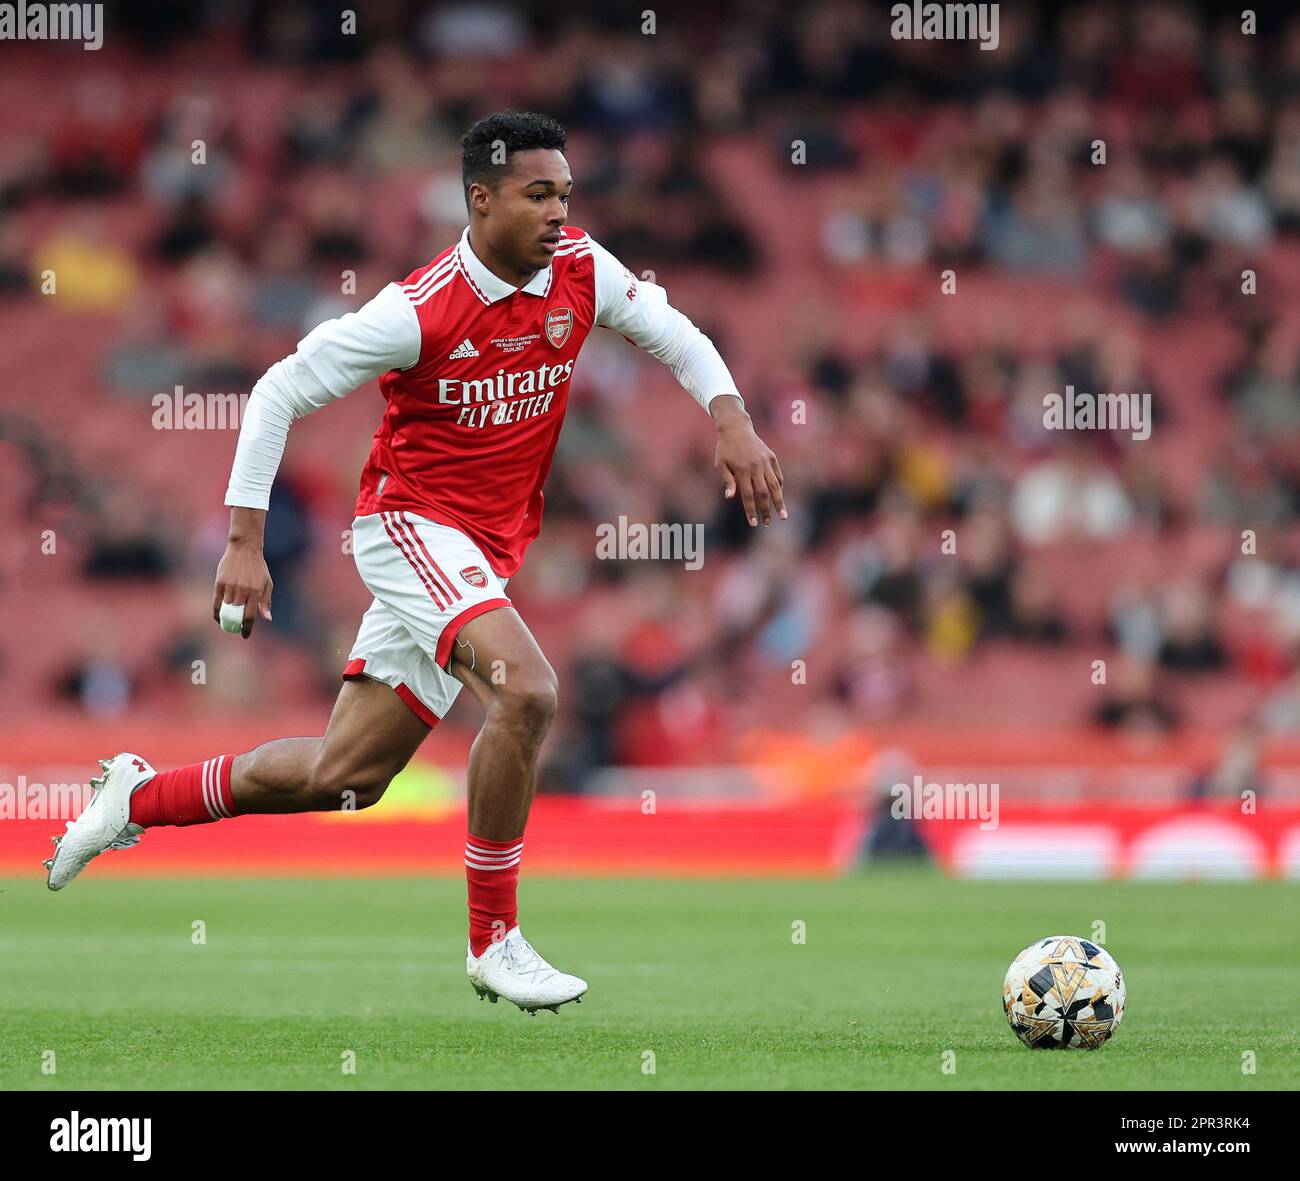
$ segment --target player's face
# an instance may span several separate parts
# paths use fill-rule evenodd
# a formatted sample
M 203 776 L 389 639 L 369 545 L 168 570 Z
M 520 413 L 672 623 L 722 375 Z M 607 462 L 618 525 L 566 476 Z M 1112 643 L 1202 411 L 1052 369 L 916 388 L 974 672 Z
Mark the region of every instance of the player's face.
M 569 195 L 573 182 L 566 159 L 559 150 L 534 149 L 516 153 L 512 158 L 513 170 L 501 182 L 492 199 L 488 222 L 492 245 L 501 255 L 518 265 L 521 272 L 545 268 L 560 243 L 560 230 L 567 220 Z

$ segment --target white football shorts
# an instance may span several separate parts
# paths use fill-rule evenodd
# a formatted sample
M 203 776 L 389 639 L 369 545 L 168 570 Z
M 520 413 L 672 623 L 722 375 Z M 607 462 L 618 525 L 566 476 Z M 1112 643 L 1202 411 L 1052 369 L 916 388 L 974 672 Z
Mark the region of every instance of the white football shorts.
M 446 671 L 459 629 L 474 618 L 498 607 L 511 607 L 504 582 L 495 574 L 478 546 L 466 534 L 409 511 L 394 511 L 355 517 L 352 527 L 353 552 L 357 568 L 374 601 L 365 614 L 342 677 L 366 676 L 390 685 L 419 718 L 432 728 L 448 712 L 463 685 Z

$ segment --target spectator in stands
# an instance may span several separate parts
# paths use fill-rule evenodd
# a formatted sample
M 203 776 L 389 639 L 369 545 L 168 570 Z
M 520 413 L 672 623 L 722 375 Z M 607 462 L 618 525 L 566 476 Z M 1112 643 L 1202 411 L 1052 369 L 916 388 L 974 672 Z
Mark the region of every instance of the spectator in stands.
M 895 816 L 895 785 L 900 784 L 910 787 L 917 762 L 901 750 L 881 751 L 867 769 L 867 789 L 865 795 L 865 815 L 866 833 L 857 856 L 855 868 L 863 869 L 874 863 L 905 863 L 926 864 L 932 859 L 917 820 L 905 815 Z
M 1260 760 L 1261 731 L 1258 722 L 1249 719 L 1237 725 L 1226 736 L 1220 757 L 1216 765 L 1195 778 L 1186 790 L 1189 801 L 1228 800 L 1240 805 L 1246 800 L 1253 801 L 1265 793 L 1265 779 Z
M 905 648 L 905 638 L 896 615 L 882 608 L 867 606 L 859 609 L 851 616 L 842 635 L 835 666 L 831 674 L 835 698 L 851 708 L 854 718 L 865 723 L 900 717 L 915 698 L 916 688 Z
M 47 176 L 51 190 L 61 198 L 92 198 L 112 196 L 126 191 L 133 182 L 145 145 L 145 132 L 132 109 L 132 93 L 124 78 L 97 69 L 80 75 L 74 87 L 72 112 L 56 126 L 49 138 Z
M 1139 657 L 1124 656 L 1108 662 L 1110 672 L 1103 700 L 1093 712 L 1093 721 L 1106 728 L 1132 733 L 1159 733 L 1173 730 L 1179 725 L 1180 715 L 1167 689 L 1158 676 L 1157 666 L 1151 661 Z
M 122 580 L 143 579 L 162 580 L 178 568 L 177 551 L 170 536 L 170 528 L 156 502 L 152 505 L 136 496 L 121 482 L 100 484 L 98 489 L 96 523 L 90 535 L 90 542 L 82 573 L 89 579 Z
M 57 697 L 74 702 L 90 717 L 109 719 L 123 716 L 132 703 L 136 689 L 135 678 L 121 656 L 119 634 L 121 622 L 101 611 L 93 611 L 83 622 L 84 643 L 82 656 L 58 676 L 53 689 Z
M 59 308 L 66 312 L 84 311 L 113 312 L 129 304 L 140 283 L 139 265 L 132 253 L 121 244 L 112 240 L 100 215 L 88 209 L 73 214 L 48 237 L 36 245 L 31 257 L 32 264 L 38 270 L 32 290 L 39 291 L 52 275 Z
M 1013 493 L 1011 507 L 1012 520 L 1022 540 L 1031 545 L 1117 537 L 1130 527 L 1133 517 L 1133 508 L 1122 482 L 1099 459 L 1088 443 L 1069 437 L 1058 456 L 1028 469 L 1018 480 Z
M 1291 736 L 1300 735 L 1300 664 L 1297 664 L 1285 681 L 1268 697 L 1260 708 L 1259 719 L 1261 728 L 1269 734 Z
M 1159 612 L 1160 642 L 1157 659 L 1163 668 L 1180 672 L 1201 672 L 1220 669 L 1228 659 L 1214 629 L 1210 599 L 1205 587 L 1188 580 L 1180 580 L 1167 585 L 1162 589 Z

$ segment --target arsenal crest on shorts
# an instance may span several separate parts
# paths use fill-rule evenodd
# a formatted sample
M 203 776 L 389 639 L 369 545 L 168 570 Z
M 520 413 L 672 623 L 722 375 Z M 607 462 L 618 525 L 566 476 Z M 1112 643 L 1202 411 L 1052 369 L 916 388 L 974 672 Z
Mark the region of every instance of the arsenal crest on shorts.
M 487 583 L 487 578 L 481 569 L 476 566 L 470 566 L 463 569 L 459 572 L 461 577 L 468 583 L 476 588 L 481 589 L 485 587 Z
M 548 311 L 545 320 L 545 330 L 547 339 L 556 348 L 562 347 L 569 337 L 573 326 L 573 311 L 568 308 L 561 308 Z

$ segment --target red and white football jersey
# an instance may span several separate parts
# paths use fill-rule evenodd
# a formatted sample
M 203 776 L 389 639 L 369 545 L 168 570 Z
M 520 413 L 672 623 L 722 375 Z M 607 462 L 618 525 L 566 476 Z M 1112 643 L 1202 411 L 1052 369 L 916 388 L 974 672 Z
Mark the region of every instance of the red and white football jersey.
M 670 305 L 661 286 L 638 279 L 580 229 L 568 226 L 549 265 L 518 290 L 489 271 L 470 249 L 468 228 L 458 243 L 398 284 L 390 284 L 359 310 L 318 326 L 299 343 L 297 353 L 272 367 L 255 388 L 244 419 L 226 504 L 265 508 L 289 423 L 377 375 L 387 405 L 360 482 L 356 516 L 407 509 L 464 532 L 477 544 L 502 579 L 515 574 L 542 521 L 543 490 L 558 439 L 577 355 L 593 326 L 610 327 L 670 365 L 679 381 L 706 409 L 713 396 L 738 393 L 729 371 L 706 336 Z

